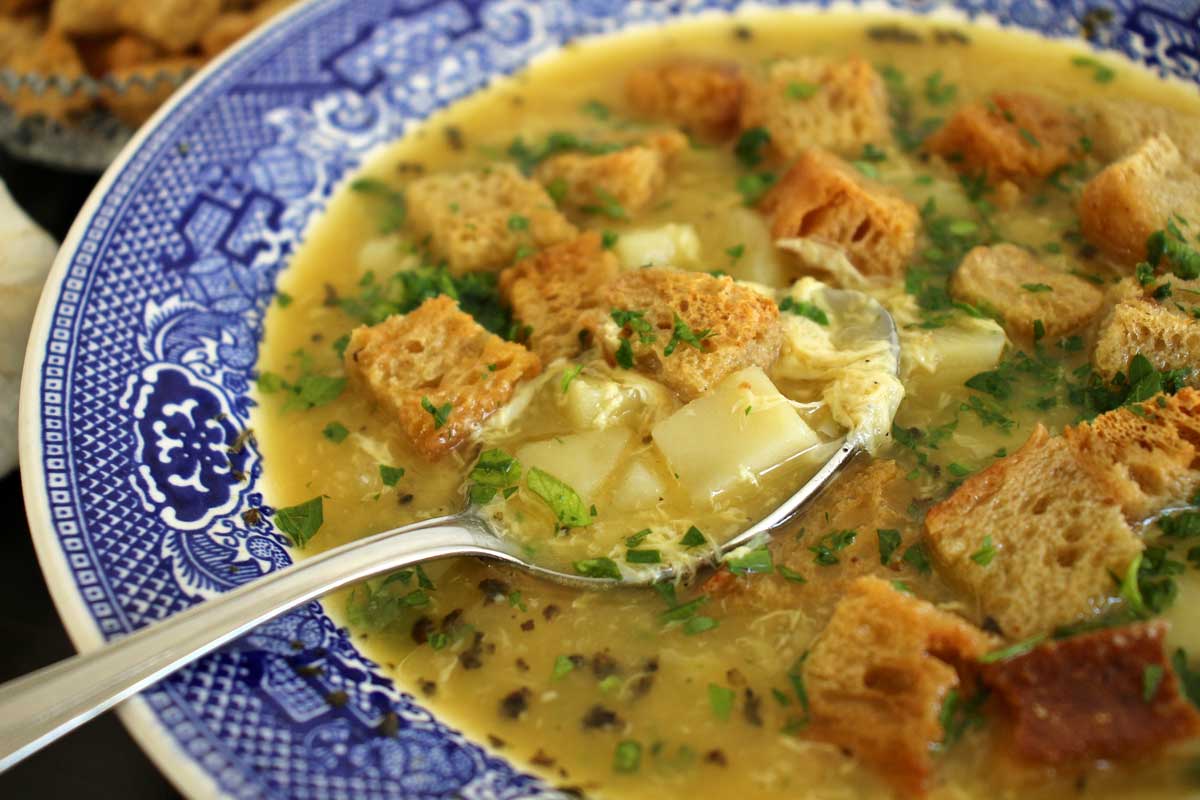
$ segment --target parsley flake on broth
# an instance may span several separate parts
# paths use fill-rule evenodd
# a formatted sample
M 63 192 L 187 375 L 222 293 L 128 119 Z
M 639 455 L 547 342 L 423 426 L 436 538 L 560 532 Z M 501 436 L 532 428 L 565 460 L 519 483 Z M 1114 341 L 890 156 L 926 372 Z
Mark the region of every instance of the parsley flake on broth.
M 595 578 L 688 564 L 687 578 L 646 589 L 585 593 L 470 560 L 436 562 L 362 583 L 326 603 L 363 649 L 440 717 L 556 785 L 600 797 L 927 798 L 1183 798 L 1197 791 L 1200 625 L 1191 606 L 1200 592 L 1200 479 L 1195 464 L 1200 308 L 1195 96 L 1107 57 L 1017 33 L 921 19 L 766 12 L 735 23 L 720 18 L 581 43 L 440 113 L 427 135 L 397 141 L 346 182 L 282 274 L 260 349 L 253 442 L 263 457 L 267 496 L 246 525 L 270 525 L 302 555 L 471 504 L 538 561 Z M 781 531 L 699 570 L 719 545 L 790 493 L 853 425 L 871 429 L 863 456 Z M 901 355 L 859 345 L 854 320 L 822 300 L 825 285 L 858 290 L 891 311 Z M 364 362 L 362 334 L 387 323 L 394 336 Z M 425 331 L 403 323 L 429 304 L 442 309 Z M 998 265 L 973 284 L 959 268 L 967 261 Z

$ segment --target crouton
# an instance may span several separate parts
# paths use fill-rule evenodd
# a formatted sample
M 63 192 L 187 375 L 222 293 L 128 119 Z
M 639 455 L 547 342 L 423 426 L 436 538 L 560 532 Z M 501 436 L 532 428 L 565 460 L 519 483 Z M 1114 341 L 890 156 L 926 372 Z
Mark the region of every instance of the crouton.
M 641 67 L 633 71 L 626 80 L 626 96 L 630 104 L 639 114 L 669 121 L 702 138 L 712 141 L 727 139 L 736 131 L 742 98 L 742 79 L 736 63 L 691 59 Z
M 565 204 L 578 210 L 595 211 L 611 217 L 623 217 L 637 213 L 645 208 L 659 195 L 666 184 L 669 168 L 676 155 L 687 146 L 687 138 L 675 130 L 652 136 L 616 152 L 602 154 L 566 153 L 548 159 L 536 169 L 535 176 L 544 186 L 558 185 L 557 194 Z
M 1167 624 L 1156 622 L 1102 630 L 1041 645 L 1024 654 L 982 667 L 983 682 L 993 690 L 1009 720 L 1012 749 L 1020 757 L 1033 762 L 1056 765 L 1102 759 L 1128 759 L 1149 755 L 1168 744 L 1200 734 L 1200 715 L 1181 692 L 1180 682 L 1165 654 Z M 1159 676 L 1151 683 L 1149 674 Z
M 573 240 L 552 246 L 503 271 L 499 278 L 499 290 L 520 322 L 533 328 L 529 338 L 530 347 L 546 365 L 560 357 L 572 358 L 582 350 L 581 334 L 585 333 L 583 316 L 587 311 L 599 308 L 601 289 L 619 273 L 617 258 L 608 250 L 603 248 L 600 236 L 594 232 L 588 232 Z
M 1163 133 L 1146 140 L 1133 152 L 1102 170 L 1085 185 L 1079 203 L 1080 229 L 1087 239 L 1109 257 L 1128 269 L 1147 257 L 1146 243 L 1150 234 L 1165 227 L 1173 214 L 1200 225 L 1200 174 L 1186 164 L 1174 142 Z
M 810 150 L 804 153 L 762 200 L 759 209 L 770 217 L 771 234 L 774 239 L 809 238 L 841 249 L 861 274 L 869 276 L 899 277 L 915 248 L 919 214 L 917 208 L 890 189 L 869 180 L 834 155 L 820 150 Z
M 172 53 L 181 53 L 199 42 L 200 38 L 219 16 L 223 0 L 125 0 L 118 4 L 117 18 L 125 29 L 142 34 Z
M 1050 436 L 1040 424 L 1020 449 L 970 477 L 948 498 L 931 509 L 925 518 L 926 534 L 934 557 L 944 577 L 975 597 L 982 612 L 996 622 L 1007 637 L 1021 639 L 1091 615 L 1115 589 L 1111 575 L 1123 573 L 1142 548 L 1110 490 L 1096 481 L 1077 459 L 1066 438 Z
M 1071 447 L 1078 462 L 1116 500 L 1126 520 L 1134 524 L 1165 507 L 1186 503 L 1200 487 L 1200 391 L 1187 388 L 1172 396 L 1160 395 L 1136 409 L 1122 408 L 1101 415 L 1092 421 L 1064 430 L 1063 437 Z
M 853 57 L 843 61 L 833 62 L 819 58 L 803 58 L 777 61 L 768 66 L 763 77 L 747 79 L 740 119 L 742 130 L 762 127 L 770 134 L 770 148 L 779 158 L 791 160 L 813 146 L 847 156 L 857 156 L 866 144 L 885 142 L 891 135 L 885 86 L 881 78 L 866 60 Z
M 1159 134 L 1166 134 L 1178 146 L 1185 161 L 1195 169 L 1200 169 L 1200 117 L 1155 104 L 1125 98 L 1119 99 L 1104 98 L 1090 104 L 1083 110 L 1085 131 L 1092 143 L 1091 153 L 1106 164 L 1130 154 L 1145 140 Z
M 1099 325 L 1091 362 L 1096 372 L 1107 379 L 1127 373 L 1131 361 L 1136 354 L 1144 355 L 1158 370 L 1197 369 L 1200 365 L 1200 322 L 1188 308 L 1200 305 L 1200 295 L 1177 288 L 1173 297 L 1160 302 L 1141 287 L 1132 277 L 1121 282 L 1114 290 L 1117 300 Z M 1200 374 L 1193 372 L 1191 382 L 1200 379 Z M 1152 293 L 1154 287 L 1146 287 Z
M 804 532 L 800 535 L 776 535 L 767 543 L 774 563 L 804 578 L 804 582 L 790 580 L 777 573 L 739 576 L 723 568 L 705 581 L 703 592 L 732 609 L 804 608 L 806 617 L 821 626 L 833 611 L 833 606 L 854 580 L 866 575 L 902 580 L 924 595 L 935 589 L 914 565 L 901 558 L 908 548 L 917 543 L 922 532 L 906 512 L 911 499 L 911 486 L 894 460 L 859 458 L 843 469 L 789 527 Z M 881 562 L 880 532 L 896 538 L 886 565 Z M 819 560 L 815 550 L 825 544 L 836 563 L 827 557 Z M 855 532 L 852 542 L 845 535 L 833 540 L 845 531 Z
M 960 171 L 972 175 L 983 174 L 991 184 L 1010 180 L 1020 185 L 1046 177 L 1072 160 L 1081 132 L 1078 123 L 1057 106 L 1036 96 L 1015 92 L 994 95 L 986 102 L 967 105 L 958 109 L 948 121 L 925 142 L 929 152 L 941 155 Z
M 754 364 L 765 369 L 776 359 L 783 341 L 778 309 L 772 299 L 729 278 L 653 266 L 625 273 L 610 283 L 601 294 L 600 311 L 590 314 L 587 326 L 615 364 L 627 347 L 636 369 L 664 383 L 686 402 L 701 396 L 725 376 Z M 642 314 L 649 327 L 643 332 L 619 326 L 608 312 L 614 310 Z
M 992 647 L 989 636 L 963 620 L 909 594 L 902 593 L 880 578 L 864 577 L 854 582 L 836 607 L 833 616 L 804 661 L 803 674 L 812 719 L 806 735 L 847 748 L 907 794 L 922 794 L 932 769 L 931 748 L 945 736 L 938 714 L 948 692 L 961 684 L 956 666 L 972 662 Z
M 1032 254 L 1023 248 L 1010 244 L 1001 244 L 989 247 L 976 247 L 968 253 L 953 275 L 950 285 L 951 294 L 958 300 L 1000 312 L 1005 329 L 1010 335 L 1031 338 L 1034 332 L 1035 322 L 1041 320 L 1046 336 L 1058 336 L 1079 329 L 1099 313 L 1104 297 L 1103 293 L 1092 284 L 1078 277 L 1046 267 Z
M 536 377 L 540 370 L 539 358 L 521 346 L 499 338 L 478 325 L 471 316 L 459 310 L 454 300 L 444 295 L 429 299 L 409 314 L 393 316 L 374 326 L 360 326 L 353 331 L 345 353 L 345 366 L 349 377 L 396 419 L 419 453 L 432 460 L 439 458 L 469 437 L 489 415 L 508 402 L 520 380 Z
M 447 260 L 451 271 L 456 274 L 480 270 L 495 271 L 511 265 L 522 246 L 541 248 L 575 237 L 577 230 L 557 209 L 553 201 L 540 184 L 523 176 L 511 165 L 504 164 L 467 172 L 435 174 L 415 180 L 409 185 L 406 196 L 410 224 L 418 236 L 429 236 L 433 251 Z

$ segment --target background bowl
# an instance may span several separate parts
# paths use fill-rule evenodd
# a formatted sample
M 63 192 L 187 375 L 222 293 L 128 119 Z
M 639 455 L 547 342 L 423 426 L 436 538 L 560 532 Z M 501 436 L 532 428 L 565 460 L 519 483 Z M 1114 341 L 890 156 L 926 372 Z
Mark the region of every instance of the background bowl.
M 286 540 L 248 510 L 262 507 L 262 465 L 255 447 L 229 448 L 249 421 L 249 390 L 263 318 L 278 273 L 337 184 L 376 147 L 397 137 L 433 111 L 573 38 L 704 13 L 738 10 L 738 0 L 489 0 L 322 0 L 295 10 L 205 69 L 166 105 L 116 160 L 86 205 L 59 254 L 35 321 L 22 388 L 21 451 L 27 508 L 40 561 L 66 627 L 81 650 L 149 624 L 291 562 Z M 175 675 L 120 708 L 124 722 L 165 773 L 189 796 L 334 798 L 529 797 L 553 790 L 443 725 L 360 654 L 317 604 L 311 604 Z M 913 4 L 894 1 L 890 7 L 1014 25 L 1060 37 L 1084 37 L 1166 74 L 1194 81 L 1200 68 L 1199 4 L 1024 0 Z M 382 736 L 376 729 L 390 712 L 401 721 L 397 736 Z M 171 477 L 199 475 L 204 492 Z M 824 0 L 760 6 L 830 7 Z M 338 691 L 347 702 L 327 702 Z

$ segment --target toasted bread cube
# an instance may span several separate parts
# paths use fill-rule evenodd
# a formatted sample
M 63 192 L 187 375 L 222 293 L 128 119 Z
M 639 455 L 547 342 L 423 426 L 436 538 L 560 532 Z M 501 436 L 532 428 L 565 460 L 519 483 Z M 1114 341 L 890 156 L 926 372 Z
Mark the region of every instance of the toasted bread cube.
M 890 136 L 886 89 L 881 78 L 866 60 L 853 56 L 843 61 L 833 62 L 820 58 L 803 58 L 777 61 L 767 67 L 765 76 L 747 80 L 740 121 L 743 130 L 759 127 L 767 129 L 772 150 L 781 158 L 791 160 L 812 147 L 823 148 L 845 156 L 857 156 L 866 144 L 885 142 Z
M 820 444 L 820 439 L 759 367 L 751 366 L 727 376 L 708 393 L 688 403 L 652 428 L 653 440 L 682 484 L 696 503 L 715 505 L 721 495 L 742 488 L 763 473 Z
M 1033 95 L 1014 92 L 993 95 L 988 101 L 962 107 L 936 132 L 926 141 L 926 149 L 945 158 L 960 171 L 972 175 L 982 174 L 993 183 L 1009 180 L 1021 185 L 1046 177 L 1071 161 L 1081 134 L 1080 126 L 1063 110 L 1051 103 Z
M 1170 743 L 1200 735 L 1200 715 L 1182 693 L 1179 680 L 1165 653 L 1167 623 L 1155 622 L 1101 630 L 1043 644 L 1022 655 L 982 667 L 983 682 L 994 691 L 1011 724 L 1011 742 L 1017 755 L 1032 762 L 1055 765 L 1110 759 L 1124 760 L 1150 755 Z M 1155 669 L 1159 677 L 1153 685 L 1146 677 Z
M 736 131 L 743 91 L 739 68 L 735 63 L 692 59 L 640 67 L 632 72 L 626 80 L 626 95 L 631 106 L 640 114 L 669 121 L 711 142 L 728 138 Z
M 659 267 L 653 267 L 624 273 L 608 285 L 602 295 L 601 310 L 590 317 L 588 325 L 614 364 L 624 338 L 632 351 L 635 368 L 669 386 L 685 403 L 703 394 L 729 374 L 753 365 L 767 369 L 778 355 L 783 340 L 778 308 L 771 299 L 726 277 Z M 611 310 L 642 312 L 651 329 L 645 333 L 623 330 L 612 320 Z M 673 337 L 679 324 L 688 327 L 696 339 L 707 330 L 698 347 Z M 669 355 L 665 352 L 674 340 L 674 348 Z
M 201 37 L 221 14 L 222 0 L 125 0 L 119 4 L 117 16 L 123 27 L 141 34 L 154 41 L 172 53 L 180 53 L 198 43 Z
M 762 200 L 759 209 L 770 217 L 771 233 L 774 239 L 809 238 L 841 249 L 861 274 L 868 276 L 899 277 L 915 248 L 919 214 L 915 206 L 888 188 L 869 180 L 839 158 L 821 150 L 806 151 Z
M 345 353 L 346 373 L 383 408 L 395 417 L 417 451 L 432 460 L 443 456 L 474 433 L 483 421 L 511 398 L 517 384 L 540 373 L 540 359 L 521 346 L 489 333 L 458 307 L 454 300 L 444 295 L 429 299 L 409 314 L 393 316 L 374 326 L 360 326 L 353 331 Z M 447 403 L 451 407 L 440 422 L 426 405 L 440 413 Z
M 1200 391 L 1186 387 L 1174 396 L 1159 395 L 1136 410 L 1120 408 L 1064 431 L 1063 436 L 1073 449 L 1076 458 L 1098 484 L 1114 497 L 1126 519 L 1133 524 L 1166 507 L 1187 503 L 1200 486 Z
M 1132 277 L 1123 281 L 1116 289 L 1119 298 L 1100 324 L 1091 360 L 1096 372 L 1108 379 L 1127 372 L 1134 356 L 1141 353 L 1159 370 L 1193 369 L 1200 370 L 1200 320 L 1187 311 L 1179 309 L 1169 297 L 1164 303 L 1153 299 Z M 1200 371 L 1191 377 L 1192 383 L 1200 378 Z M 1181 299 L 1188 296 L 1179 293 Z
M 586 211 L 601 209 L 608 215 L 632 215 L 641 211 L 656 199 L 666 185 L 669 169 L 677 154 L 688 147 L 686 137 L 675 130 L 649 137 L 643 141 L 612 153 L 600 154 L 566 153 L 548 159 L 537 168 L 535 176 L 544 186 L 559 185 L 562 190 L 562 200 L 567 206 Z
M 953 275 L 950 285 L 951 294 L 957 299 L 988 309 L 993 309 L 1002 315 L 1005 329 L 1010 335 L 1032 338 L 1036 321 L 1041 321 L 1046 336 L 1059 336 L 1080 328 L 1099 313 L 1104 297 L 1102 292 L 1084 279 L 1046 267 L 1032 254 L 1023 248 L 1009 243 L 994 246 L 973 248 L 966 256 Z
M 499 278 L 499 290 L 519 321 L 532 328 L 529 338 L 531 348 L 546 365 L 560 357 L 571 358 L 582 350 L 581 335 L 585 330 L 582 318 L 587 311 L 599 308 L 601 289 L 617 275 L 619 268 L 616 257 L 603 247 L 599 234 L 589 232 L 569 241 L 554 245 L 503 271 Z
M 411 182 L 406 193 L 409 220 L 417 235 L 430 237 L 433 251 L 446 259 L 453 274 L 484 270 L 494 271 L 512 265 L 521 246 L 542 248 L 575 237 L 577 230 L 557 209 L 553 201 L 539 183 L 523 176 L 512 165 L 500 164 L 477 170 L 429 175 Z
M 1092 142 L 1092 154 L 1105 163 L 1113 162 L 1130 154 L 1146 140 L 1160 134 L 1165 134 L 1177 145 L 1185 161 L 1195 169 L 1200 168 L 1200 117 L 1160 105 L 1126 98 L 1116 99 L 1105 98 L 1091 103 L 1084 111 L 1085 129 Z
M 1104 169 L 1085 185 L 1079 202 L 1079 212 L 1082 234 L 1105 254 L 1127 268 L 1146 258 L 1146 243 L 1150 234 L 1165 227 L 1173 214 L 1200 225 L 1200 174 L 1186 164 L 1178 148 L 1165 134 L 1158 134 L 1146 140 L 1133 152 Z
M 922 794 L 933 768 L 931 749 L 945 735 L 938 715 L 947 693 L 961 684 L 957 666 L 975 660 L 992 646 L 988 636 L 967 622 L 909 594 L 902 593 L 880 578 L 863 576 L 850 585 L 805 661 L 803 671 L 812 720 L 808 732 L 812 737 L 844 747 L 880 773 L 903 793 Z
M 1050 436 L 1040 424 L 1019 450 L 966 479 L 954 493 L 929 511 L 924 524 L 932 552 L 946 578 L 974 596 L 983 613 L 992 618 L 1008 638 L 1021 639 L 1088 616 L 1114 592 L 1113 574 L 1122 575 L 1142 548 L 1141 542 L 1128 525 L 1111 491 L 1097 482 L 1077 459 L 1066 438 Z M 986 564 L 971 557 L 990 548 L 995 552 Z

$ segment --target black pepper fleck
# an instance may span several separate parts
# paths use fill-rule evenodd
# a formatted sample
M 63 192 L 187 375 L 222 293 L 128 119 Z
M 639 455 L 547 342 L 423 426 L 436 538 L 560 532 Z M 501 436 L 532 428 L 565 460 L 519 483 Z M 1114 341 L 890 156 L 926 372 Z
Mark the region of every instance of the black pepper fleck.
M 509 584 L 501 580 L 492 578 L 485 578 L 478 583 L 478 588 L 484 596 L 484 605 L 489 605 L 494 602 L 498 602 L 506 598 L 510 593 L 510 588 Z
M 506 746 L 506 742 L 493 734 L 488 734 L 487 738 L 489 745 L 496 749 L 502 749 Z
M 704 754 L 704 762 L 710 764 L 723 767 L 727 765 L 728 762 L 726 757 L 722 750 L 718 749 L 713 749 Z
M 763 722 L 761 711 L 761 697 L 751 689 L 747 687 L 744 691 L 744 697 L 743 712 L 745 720 L 751 725 L 757 727 L 763 727 Z
M 743 25 L 738 25 L 733 30 L 733 34 L 734 38 L 740 41 L 748 41 L 754 38 L 754 32 L 748 27 Z
M 500 700 L 500 715 L 509 719 L 516 719 L 527 710 L 531 693 L 528 688 L 521 688 L 510 693 Z
M 462 151 L 465 147 L 465 142 L 462 130 L 455 126 L 447 126 L 444 130 L 444 134 L 446 142 L 450 148 L 456 151 Z
M 595 654 L 592 658 L 592 669 L 596 678 L 602 680 L 620 672 L 620 667 L 618 663 L 611 655 L 606 652 L 601 652 Z
M 520 627 L 522 631 L 527 632 L 533 631 L 535 628 L 535 624 L 532 619 L 528 619 L 521 623 Z
M 620 718 L 615 712 L 600 705 L 595 705 L 585 714 L 582 720 L 582 726 L 585 730 L 606 729 L 614 729 L 620 726 L 622 722 Z
M 422 693 L 427 697 L 433 697 L 436 693 L 437 689 L 437 685 L 434 681 L 423 679 L 418 682 L 418 686 Z
M 338 307 L 340 304 L 340 298 L 336 287 L 329 283 L 324 283 L 324 292 L 323 305 L 326 307 Z
M 244 523 L 249 526 L 257 525 L 261 520 L 261 512 L 256 508 L 251 508 L 243 512 L 241 516 Z
M 527 672 L 530 668 L 527 662 L 522 658 L 517 658 L 515 661 L 515 665 L 517 669 L 523 672 Z
M 411 630 L 411 637 L 414 642 L 419 645 L 424 645 L 428 640 L 430 634 L 434 632 L 435 625 L 433 620 L 427 616 L 420 616 L 413 624 Z
M 536 766 L 549 768 L 555 765 L 556 761 L 553 757 L 547 754 L 540 747 L 531 758 L 530 762 Z
M 543 618 L 548 622 L 552 621 L 555 618 L 561 613 L 560 608 L 556 605 L 550 603 L 543 611 Z
M 458 655 L 459 662 L 463 668 L 468 670 L 477 669 L 482 666 L 482 656 L 484 633 L 476 631 L 474 637 L 470 646 Z
M 399 729 L 399 720 L 397 715 L 393 712 L 387 712 L 384 716 L 379 724 L 376 728 L 376 731 L 379 735 L 387 737 L 395 737 Z

